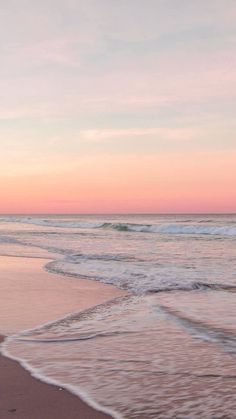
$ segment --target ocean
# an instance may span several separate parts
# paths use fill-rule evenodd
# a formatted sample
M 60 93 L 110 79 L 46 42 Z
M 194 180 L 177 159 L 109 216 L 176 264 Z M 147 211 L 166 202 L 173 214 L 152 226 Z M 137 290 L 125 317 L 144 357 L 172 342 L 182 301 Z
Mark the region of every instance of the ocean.
M 36 376 L 47 382 L 55 383 L 77 394 L 96 407 L 110 413 L 116 418 L 144 419 L 155 418 L 234 418 L 236 409 L 236 367 L 235 363 L 236 339 L 236 215 L 226 214 L 210 215 L 192 214 L 172 215 L 80 215 L 0 216 L 0 255 L 34 258 L 45 256 L 45 252 L 51 255 L 44 267 L 49 272 L 111 284 L 126 291 L 126 296 L 117 298 L 83 312 L 75 313 L 62 319 L 10 337 L 4 347 L 5 354 L 18 360 Z

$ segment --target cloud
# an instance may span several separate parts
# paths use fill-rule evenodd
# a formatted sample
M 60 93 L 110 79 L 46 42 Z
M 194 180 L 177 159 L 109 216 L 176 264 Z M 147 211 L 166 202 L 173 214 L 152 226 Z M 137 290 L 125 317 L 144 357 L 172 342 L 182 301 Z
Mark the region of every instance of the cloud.
M 133 128 L 131 129 L 93 129 L 81 131 L 79 137 L 89 142 L 104 142 L 125 137 L 126 138 L 151 137 L 165 139 L 169 141 L 181 141 L 190 140 L 196 137 L 197 132 L 192 128 L 172 128 L 174 129 L 166 128 Z

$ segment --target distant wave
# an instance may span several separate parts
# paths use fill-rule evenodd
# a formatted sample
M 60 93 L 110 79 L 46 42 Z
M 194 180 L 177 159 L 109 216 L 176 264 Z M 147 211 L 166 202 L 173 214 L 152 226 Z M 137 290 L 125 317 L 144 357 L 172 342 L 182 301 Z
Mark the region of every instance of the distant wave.
M 2 217 L 0 220 L 1 221 L 18 223 L 27 224 L 38 225 L 40 226 L 62 228 L 97 228 L 101 227 L 105 224 L 103 223 L 89 223 L 66 221 L 58 221 L 47 219 L 32 217 Z
M 217 235 L 223 235 L 236 236 L 236 226 L 211 226 L 200 224 L 202 225 L 194 224 L 190 225 L 180 224 L 153 224 L 149 225 L 122 223 L 106 223 L 102 226 L 106 228 L 111 228 L 115 230 L 121 231 L 136 232 L 155 233 L 170 234 L 194 234 Z
M 147 224 L 123 223 L 117 223 L 105 222 L 98 223 L 75 221 L 57 221 L 48 219 L 44 219 L 32 217 L 2 217 L 0 221 L 21 223 L 26 224 L 40 225 L 45 227 L 66 228 L 89 229 L 110 229 L 122 232 L 128 232 L 170 234 L 189 234 L 193 235 L 197 234 L 206 235 L 213 235 L 236 236 L 236 225 L 212 225 L 211 220 L 202 221 L 202 220 L 197 223 L 187 224 L 181 223 Z

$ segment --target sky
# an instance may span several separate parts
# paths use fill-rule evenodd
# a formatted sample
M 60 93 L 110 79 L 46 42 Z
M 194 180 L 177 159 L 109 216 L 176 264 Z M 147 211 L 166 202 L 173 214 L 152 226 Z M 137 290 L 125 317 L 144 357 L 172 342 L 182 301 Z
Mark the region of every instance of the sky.
M 7 0 L 0 9 L 0 213 L 125 213 L 236 212 L 236 6 L 236 0 L 37 0 Z

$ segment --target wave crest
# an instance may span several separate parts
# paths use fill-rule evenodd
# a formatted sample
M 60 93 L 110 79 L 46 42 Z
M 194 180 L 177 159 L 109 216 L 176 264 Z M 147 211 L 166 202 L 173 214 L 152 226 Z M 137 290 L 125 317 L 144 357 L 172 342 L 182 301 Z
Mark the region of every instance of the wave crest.
M 236 226 L 218 226 L 200 225 L 194 224 L 190 225 L 180 224 L 155 224 L 145 225 L 141 224 L 121 223 L 106 223 L 101 227 L 109 228 L 120 231 L 135 232 L 155 233 L 166 234 L 188 234 L 195 235 L 193 234 L 210 235 L 219 235 L 236 236 Z
M 209 220 L 192 223 L 186 222 L 181 223 L 177 222 L 176 223 L 144 224 L 127 223 L 127 222 L 122 223 L 110 222 L 86 222 L 78 221 L 52 220 L 49 218 L 23 217 L 9 217 L 1 217 L 0 221 L 5 222 L 9 222 L 38 225 L 45 227 L 84 229 L 109 229 L 122 232 L 152 233 L 165 234 L 184 234 L 195 235 L 195 234 L 204 235 L 236 236 L 236 228 L 235 224 L 212 225 Z

